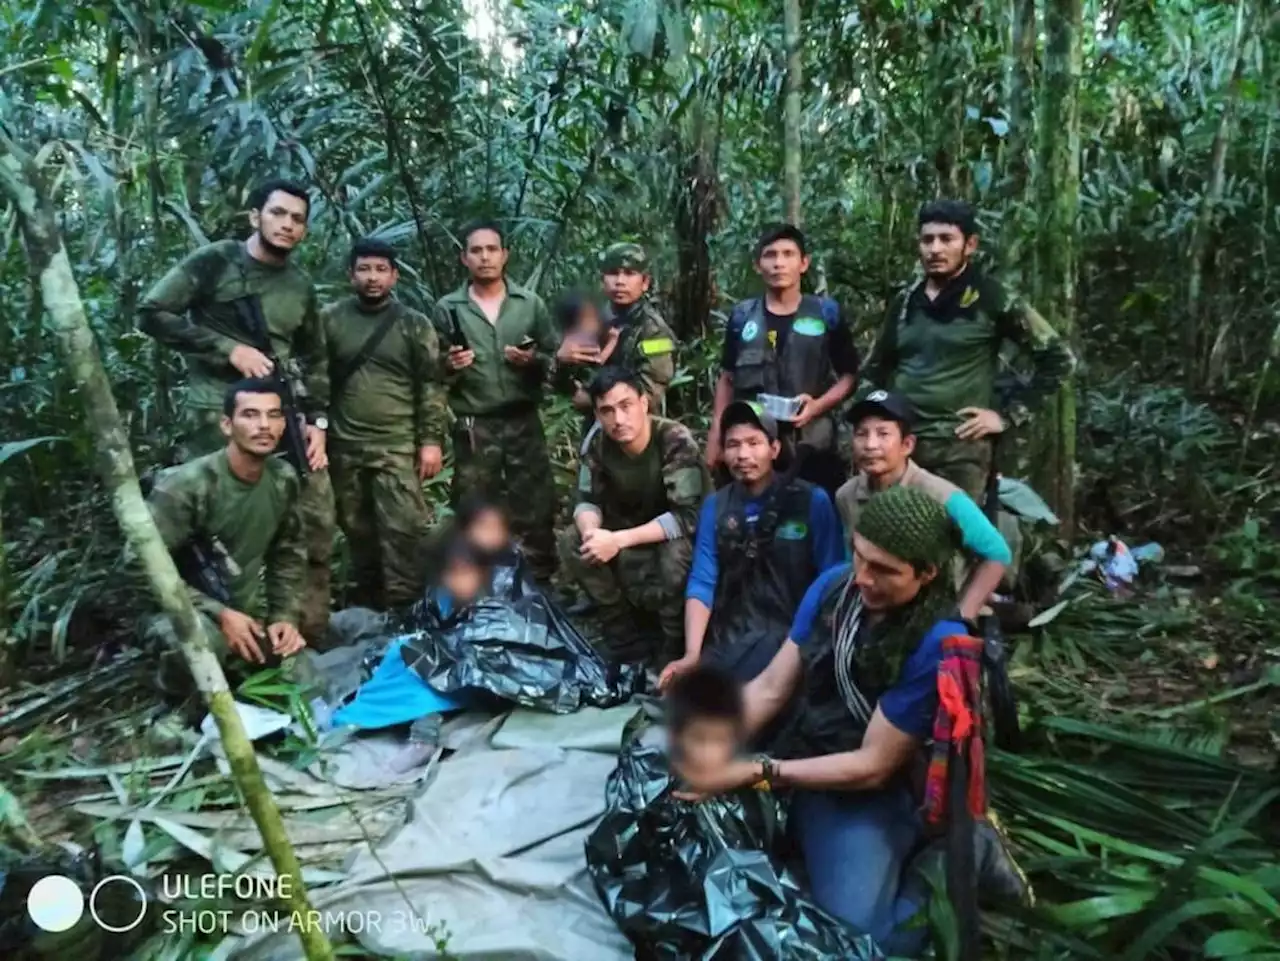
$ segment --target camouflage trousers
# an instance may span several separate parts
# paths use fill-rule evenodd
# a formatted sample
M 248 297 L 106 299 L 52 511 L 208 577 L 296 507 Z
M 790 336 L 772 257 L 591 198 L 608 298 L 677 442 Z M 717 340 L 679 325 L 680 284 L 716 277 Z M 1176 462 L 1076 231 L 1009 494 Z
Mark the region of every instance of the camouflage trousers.
M 595 646 L 606 659 L 619 662 L 643 662 L 659 668 L 683 654 L 684 591 L 692 560 L 692 541 L 686 538 L 622 550 L 609 565 L 591 565 L 580 557 L 581 537 L 575 525 L 560 533 L 558 544 L 562 568 L 598 606 L 603 636 Z M 657 636 L 644 637 L 643 622 L 646 618 L 657 622 Z
M 519 541 L 535 578 L 546 582 L 556 570 L 554 523 L 557 506 L 555 483 L 541 420 L 535 408 L 526 412 L 489 416 L 458 418 L 453 435 L 455 459 L 451 498 L 454 507 L 467 494 L 477 494 L 495 502 L 505 511 L 514 534 Z
M 323 692 L 322 680 L 309 659 L 298 654 L 283 660 L 271 651 L 269 641 L 263 642 L 264 665 L 256 665 L 232 655 L 227 640 L 214 619 L 197 611 L 198 617 L 212 646 L 215 655 L 233 685 L 259 670 L 280 667 L 286 679 L 303 687 L 306 699 Z M 194 691 L 194 683 L 179 644 L 177 632 L 167 614 L 157 614 L 148 618 L 143 626 L 143 641 L 156 654 L 158 661 L 155 682 L 162 693 L 172 696 L 180 696 Z
M 327 627 L 330 609 L 331 563 L 336 522 L 333 490 L 328 470 L 310 473 L 303 481 L 299 504 L 303 517 L 308 565 L 306 587 L 298 628 L 310 644 L 322 644 L 327 636 Z M 216 410 L 195 410 L 188 415 L 189 426 L 184 435 L 185 460 L 213 452 L 225 446 L 227 441 L 220 428 L 221 412 Z
M 956 439 L 919 438 L 912 457 L 919 466 L 950 481 L 970 496 L 980 507 L 984 507 L 986 485 L 992 468 L 993 445 L 990 440 L 967 441 Z
M 355 587 L 351 604 L 382 610 L 409 604 L 422 597 L 425 585 L 423 542 L 434 517 L 424 498 L 413 453 L 347 451 L 335 444 L 330 463 L 338 520 L 347 538 Z

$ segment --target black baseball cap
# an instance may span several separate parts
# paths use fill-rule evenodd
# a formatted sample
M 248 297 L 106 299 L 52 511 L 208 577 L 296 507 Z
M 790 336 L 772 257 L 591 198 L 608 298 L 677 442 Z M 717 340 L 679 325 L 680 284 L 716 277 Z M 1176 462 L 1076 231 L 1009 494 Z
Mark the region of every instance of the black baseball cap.
M 876 389 L 867 394 L 850 408 L 845 416 L 845 422 L 855 426 L 865 417 L 874 415 L 900 423 L 904 433 L 910 432 L 914 425 L 916 417 L 913 407 L 902 395 L 886 390 Z
M 726 434 L 731 427 L 743 424 L 749 424 L 762 430 L 770 440 L 778 441 L 779 435 L 778 424 L 774 418 L 768 414 L 757 404 L 743 400 L 733 402 L 726 407 L 721 417 L 721 435 Z

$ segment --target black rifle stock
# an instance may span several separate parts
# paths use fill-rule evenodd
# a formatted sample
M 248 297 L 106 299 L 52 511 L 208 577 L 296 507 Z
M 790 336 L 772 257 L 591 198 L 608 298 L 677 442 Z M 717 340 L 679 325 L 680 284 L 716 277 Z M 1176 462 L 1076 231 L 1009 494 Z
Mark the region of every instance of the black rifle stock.
M 298 380 L 277 357 L 272 347 L 268 330 L 262 312 L 260 299 L 255 295 L 248 295 L 234 301 L 238 316 L 250 338 L 250 344 L 263 353 L 273 366 L 273 378 L 279 390 L 286 421 L 285 432 L 281 442 L 281 448 L 286 458 L 304 480 L 310 472 L 304 428 L 305 420 L 298 402 L 299 393 L 305 396 L 305 390 Z
M 1021 737 L 1016 700 L 1008 674 L 1008 652 L 998 616 L 993 612 L 981 617 L 980 624 L 984 645 L 983 660 L 991 706 L 995 744 L 1005 750 L 1016 750 Z M 991 464 L 984 493 L 983 510 L 991 524 L 998 527 L 999 502 L 998 435 L 992 439 Z
M 196 590 L 225 605 L 232 605 L 229 580 L 233 563 L 227 551 L 216 538 L 196 536 L 172 552 L 175 565 L 184 581 Z

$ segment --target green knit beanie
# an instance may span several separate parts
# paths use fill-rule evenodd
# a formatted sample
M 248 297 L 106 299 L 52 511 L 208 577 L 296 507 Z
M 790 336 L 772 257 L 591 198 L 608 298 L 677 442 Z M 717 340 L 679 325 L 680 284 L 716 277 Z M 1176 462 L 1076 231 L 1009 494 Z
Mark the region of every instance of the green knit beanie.
M 957 547 L 955 528 L 944 506 L 921 491 L 896 485 L 871 497 L 858 519 L 856 533 L 883 550 L 919 569 L 932 565 L 941 569 L 949 562 Z

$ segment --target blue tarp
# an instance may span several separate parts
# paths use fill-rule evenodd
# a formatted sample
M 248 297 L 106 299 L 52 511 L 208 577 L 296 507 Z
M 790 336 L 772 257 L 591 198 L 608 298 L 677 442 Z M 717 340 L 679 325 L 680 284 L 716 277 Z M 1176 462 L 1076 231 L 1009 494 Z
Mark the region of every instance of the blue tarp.
M 414 635 L 407 635 L 392 640 L 371 679 L 360 688 L 353 699 L 334 713 L 333 722 L 335 726 L 352 726 L 362 729 L 377 729 L 411 722 L 430 714 L 458 710 L 467 706 L 466 698 L 438 693 L 406 666 L 401 648 Z

